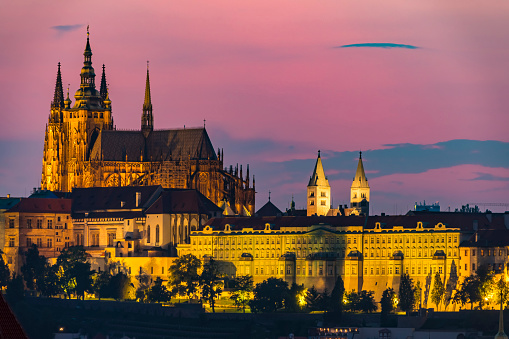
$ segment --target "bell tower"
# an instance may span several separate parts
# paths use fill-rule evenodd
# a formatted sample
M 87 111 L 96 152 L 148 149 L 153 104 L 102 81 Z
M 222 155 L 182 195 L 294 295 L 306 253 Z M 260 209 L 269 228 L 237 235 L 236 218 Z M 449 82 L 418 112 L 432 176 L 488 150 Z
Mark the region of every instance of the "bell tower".
M 365 173 L 363 165 L 362 156 L 362 152 L 360 152 L 358 164 L 356 172 L 351 188 L 351 192 L 350 207 L 355 211 L 351 214 L 358 214 L 369 215 L 370 188 Z
M 318 155 L 314 170 L 310 178 L 307 188 L 307 216 L 315 215 L 322 216 L 326 216 L 330 208 L 330 198 L 331 189 L 327 177 L 325 176 L 320 154 L 318 150 Z

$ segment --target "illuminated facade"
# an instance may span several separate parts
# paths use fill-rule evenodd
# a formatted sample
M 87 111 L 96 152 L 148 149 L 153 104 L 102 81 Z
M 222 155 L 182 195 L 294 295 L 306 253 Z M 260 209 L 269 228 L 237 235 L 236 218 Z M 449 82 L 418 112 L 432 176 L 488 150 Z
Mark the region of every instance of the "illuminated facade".
M 196 189 L 218 205 L 226 201 L 236 214 L 253 215 L 255 206 L 254 177 L 250 186 L 249 167 L 244 178 L 241 168 L 223 168 L 223 151 L 215 152 L 205 128 L 199 128 L 167 130 L 154 130 L 150 89 L 149 72 L 147 68 L 145 95 L 142 111 L 140 131 L 124 131 L 116 130 L 112 114 L 112 103 L 109 97 L 104 64 L 99 92 L 95 86 L 95 72 L 92 66 L 92 53 L 87 32 L 87 41 L 84 53 L 84 63 L 81 73 L 81 84 L 74 97 L 75 101 L 73 106 L 69 96 L 64 100 L 61 72 L 59 63 L 54 96 L 46 129 L 43 158 L 41 189 L 68 192 L 77 187 L 99 187 L 160 185 L 166 188 L 179 188 Z
M 445 283 L 455 288 L 460 278 L 471 274 L 472 270 L 464 270 L 460 249 L 460 244 L 474 234 L 476 225 L 487 220 L 483 214 L 473 215 L 462 213 L 431 213 L 425 214 L 400 216 L 298 217 L 229 218 L 210 220 L 202 229 L 191 233 L 191 243 L 177 246 L 179 255 L 191 253 L 202 259 L 212 257 L 222 263 L 224 272 L 230 276 L 252 274 L 256 283 L 273 276 L 310 287 L 332 290 L 337 276 L 342 275 L 346 290 L 371 290 L 375 292 L 375 299 L 379 300 L 386 287 L 398 288 L 402 273 L 407 273 L 415 282 L 420 281 L 422 289 L 422 303 L 430 305 L 429 297 L 434 275 L 440 273 Z M 504 225 L 487 222 L 483 227 L 503 229 Z
M 320 151 L 318 151 L 318 155 L 315 167 L 309 181 L 307 188 L 307 216 L 313 216 L 311 215 L 323 216 L 327 215 L 331 206 L 331 189 L 327 178 L 325 175 L 320 155 Z

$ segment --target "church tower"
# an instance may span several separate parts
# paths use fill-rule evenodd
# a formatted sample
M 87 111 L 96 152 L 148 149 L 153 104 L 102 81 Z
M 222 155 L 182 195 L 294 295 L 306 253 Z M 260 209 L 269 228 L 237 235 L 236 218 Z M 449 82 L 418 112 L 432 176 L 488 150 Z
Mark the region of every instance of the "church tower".
M 152 107 L 150 89 L 149 71 L 148 62 L 147 63 L 147 73 L 146 80 L 145 97 L 143 105 L 143 111 L 141 119 L 141 129 L 145 138 L 147 138 L 149 134 L 153 131 L 153 122 Z
M 370 188 L 365 173 L 362 160 L 362 151 L 359 155 L 359 160 L 356 172 L 351 188 L 351 192 L 350 207 L 355 210 L 351 213 L 357 215 L 361 214 L 365 215 L 369 215 Z
M 320 154 L 320 151 L 318 151 L 318 156 L 313 173 L 310 178 L 307 188 L 307 215 L 310 216 L 314 215 L 323 216 L 327 215 L 330 208 L 330 195 L 331 189 L 328 180 L 325 176 Z

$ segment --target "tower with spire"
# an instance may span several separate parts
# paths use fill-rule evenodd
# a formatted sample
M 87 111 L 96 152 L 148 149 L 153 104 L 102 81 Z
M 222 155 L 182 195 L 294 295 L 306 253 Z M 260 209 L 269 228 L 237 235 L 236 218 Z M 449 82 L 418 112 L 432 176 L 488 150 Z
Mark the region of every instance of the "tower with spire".
M 147 73 L 146 77 L 145 96 L 143 106 L 143 110 L 141 120 L 141 129 L 146 139 L 153 130 L 153 120 L 152 107 L 150 90 L 149 69 L 149 64 L 147 60 Z
M 351 188 L 350 201 L 350 207 L 353 209 L 351 214 L 362 215 L 369 215 L 370 188 L 365 173 L 362 158 L 362 152 L 359 152 L 359 159 L 357 169 L 352 184 Z
M 330 208 L 331 196 L 331 189 L 327 177 L 325 176 L 321 158 L 320 151 L 318 151 L 318 155 L 315 166 L 307 187 L 307 215 L 310 216 L 314 215 L 321 216 L 326 216 Z

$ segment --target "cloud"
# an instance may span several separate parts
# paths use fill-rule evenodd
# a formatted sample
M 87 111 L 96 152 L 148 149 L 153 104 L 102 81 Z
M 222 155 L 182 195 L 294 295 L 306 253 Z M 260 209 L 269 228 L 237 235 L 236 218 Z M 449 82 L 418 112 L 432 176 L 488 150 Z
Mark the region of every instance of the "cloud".
M 412 45 L 403 44 L 389 43 L 358 43 L 356 44 L 352 44 L 344 45 L 336 47 L 337 48 L 341 48 L 360 47 L 381 48 L 387 49 L 396 48 L 412 49 L 416 49 L 420 48 L 420 47 Z
M 52 26 L 51 28 L 59 32 L 68 32 L 76 30 L 84 26 L 83 24 L 76 24 L 74 25 L 62 25 Z
M 477 172 L 474 174 L 478 175 L 474 178 L 468 179 L 465 180 L 472 181 L 481 181 L 479 180 L 486 181 L 509 181 L 509 177 L 504 177 L 496 176 L 492 174 L 488 173 Z

